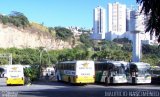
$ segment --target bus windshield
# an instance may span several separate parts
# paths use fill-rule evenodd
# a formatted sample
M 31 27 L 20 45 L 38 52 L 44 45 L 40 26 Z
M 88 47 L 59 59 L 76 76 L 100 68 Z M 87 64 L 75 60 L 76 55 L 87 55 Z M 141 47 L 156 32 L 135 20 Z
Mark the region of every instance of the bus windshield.
M 118 66 L 112 71 L 111 75 L 116 76 L 120 76 L 125 75 L 125 68 L 124 68 L 120 66 L 121 67 Z
M 145 76 L 150 75 L 150 70 L 147 68 L 139 68 L 138 71 L 138 76 Z

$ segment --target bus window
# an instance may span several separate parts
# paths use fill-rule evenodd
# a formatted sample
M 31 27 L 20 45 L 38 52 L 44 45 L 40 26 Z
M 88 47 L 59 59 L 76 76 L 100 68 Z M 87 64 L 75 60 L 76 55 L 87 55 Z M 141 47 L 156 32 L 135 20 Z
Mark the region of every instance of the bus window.
M 97 62 L 95 65 L 95 70 L 100 70 L 98 69 L 99 65 Z
M 67 64 L 69 65 L 65 65 L 67 66 L 66 70 L 71 70 L 71 64 Z
M 103 70 L 108 70 L 108 64 L 103 64 Z
M 60 66 L 58 66 L 61 71 L 62 69 L 62 64 L 57 64 Z
M 67 70 L 67 65 L 65 64 L 63 64 L 63 70 Z
M 71 64 L 71 70 L 75 70 L 75 64 Z

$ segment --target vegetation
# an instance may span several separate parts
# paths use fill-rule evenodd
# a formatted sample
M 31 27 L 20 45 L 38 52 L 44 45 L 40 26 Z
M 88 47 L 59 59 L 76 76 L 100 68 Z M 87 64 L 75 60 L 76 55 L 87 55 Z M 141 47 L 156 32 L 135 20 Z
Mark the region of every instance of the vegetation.
M 56 32 L 56 36 L 57 38 L 65 41 L 70 39 L 73 35 L 73 34 L 69 29 L 62 27 L 56 27 L 54 28 Z
M 32 25 L 30 26 L 40 31 L 45 32 L 49 32 L 47 27 L 46 27 L 43 25 L 33 22 L 29 24 Z
M 154 46 L 153 44 L 153 46 L 149 45 L 143 45 L 142 48 L 143 48 L 142 51 L 143 55 L 142 56 L 142 61 L 149 63 L 153 65 L 160 65 L 160 48 L 158 46 Z
M 9 24 L 7 23 L 12 24 L 17 27 L 21 27 L 25 28 L 25 27 L 29 26 L 29 22 L 27 17 L 22 13 L 14 11 L 12 11 L 10 15 L 6 16 L 1 15 L 0 18 L 2 23 L 5 24 Z
M 38 80 L 39 73 L 38 69 L 39 70 L 36 66 L 32 66 L 28 68 L 25 68 L 24 70 L 24 74 L 27 79 L 28 77 L 27 82 L 27 83 L 31 83 L 29 82 L 32 81 Z
M 160 14 L 160 10 L 159 3 L 160 5 L 160 0 L 136 0 L 137 2 L 138 3 L 142 5 L 142 9 L 141 13 L 144 13 L 147 17 L 148 19 L 146 25 L 146 32 L 150 32 L 152 34 L 156 33 L 155 34 L 158 38 L 158 42 L 160 42 L 160 24 L 159 20 L 160 22 L 160 16 L 159 18 Z
M 84 32 L 89 33 L 91 32 L 89 29 L 82 28 L 78 29 L 79 32 L 86 33 Z
M 123 51 L 132 52 L 132 46 L 131 42 L 132 44 L 131 40 L 130 40 L 127 38 L 116 38 L 112 41 L 114 42 L 122 45 L 122 49 Z
M 80 42 L 81 42 L 87 47 L 92 47 L 93 46 L 93 42 L 90 38 L 90 34 L 88 33 L 84 33 L 80 35 Z
M 112 41 L 120 44 L 131 44 L 131 40 L 130 40 L 127 38 L 116 38 Z

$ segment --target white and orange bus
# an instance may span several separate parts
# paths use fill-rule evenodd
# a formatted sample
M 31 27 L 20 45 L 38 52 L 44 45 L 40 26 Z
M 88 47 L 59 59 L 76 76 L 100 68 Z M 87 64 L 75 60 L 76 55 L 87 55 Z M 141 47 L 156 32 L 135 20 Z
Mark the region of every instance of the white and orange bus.
M 60 62 L 57 64 L 56 75 L 58 81 L 63 81 L 76 84 L 80 83 L 81 84 L 94 83 L 95 81 L 95 72 L 94 61 L 84 60 L 78 60 L 76 61 L 68 61 Z
M 9 65 L 7 66 L 6 75 L 6 84 L 9 85 L 24 85 L 25 79 L 24 80 L 24 75 L 23 66 L 21 65 Z

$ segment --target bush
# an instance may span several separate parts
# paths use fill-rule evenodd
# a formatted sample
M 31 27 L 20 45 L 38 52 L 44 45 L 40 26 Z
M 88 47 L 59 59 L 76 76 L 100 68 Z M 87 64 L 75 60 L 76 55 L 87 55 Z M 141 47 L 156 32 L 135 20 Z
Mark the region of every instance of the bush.
M 2 19 L 2 23 L 5 24 L 7 24 L 9 22 L 9 18 L 6 16 L 4 16 L 0 19 Z
M 12 24 L 15 26 L 19 27 L 23 27 L 23 28 L 28 26 L 29 25 L 29 21 L 27 17 L 22 13 L 14 11 L 8 16 L 1 16 L 1 20 L 3 24 L 11 23 Z
M 93 46 L 93 42 L 90 38 L 90 36 L 87 32 L 87 34 L 84 34 L 84 33 L 80 35 L 80 42 L 81 42 L 87 47 L 92 47 Z
M 63 27 L 55 27 L 56 35 L 57 38 L 65 41 L 65 40 L 69 40 L 73 35 L 73 34 L 70 30 Z
M 130 40 L 127 38 L 116 38 L 112 41 L 120 44 L 131 44 L 131 40 Z
M 38 79 L 38 76 L 39 72 L 38 68 L 34 67 L 36 66 L 31 66 L 30 68 L 26 68 L 24 69 L 24 73 L 25 77 L 29 78 L 31 80 L 29 81 L 34 81 Z

